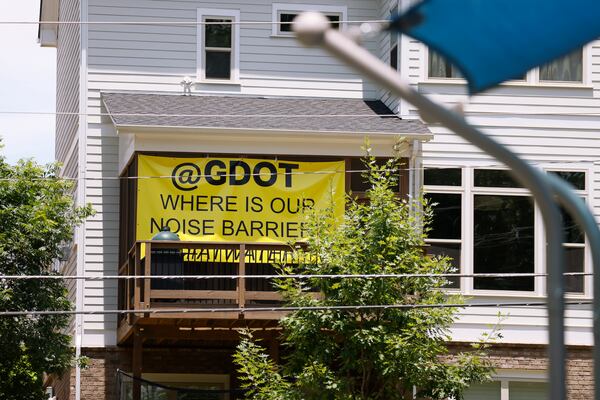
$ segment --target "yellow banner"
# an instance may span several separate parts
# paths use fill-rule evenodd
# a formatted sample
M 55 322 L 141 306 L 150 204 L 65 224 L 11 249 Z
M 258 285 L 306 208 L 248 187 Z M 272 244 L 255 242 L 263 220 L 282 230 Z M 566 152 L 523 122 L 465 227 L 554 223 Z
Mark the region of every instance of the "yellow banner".
M 138 160 L 137 226 L 136 240 L 149 240 L 165 226 L 178 234 L 182 241 L 266 242 L 278 243 L 298 241 L 305 237 L 305 211 L 312 208 L 322 209 L 334 202 L 336 215 L 342 216 L 344 211 L 344 162 L 302 162 L 277 160 L 217 158 L 181 158 L 139 155 Z

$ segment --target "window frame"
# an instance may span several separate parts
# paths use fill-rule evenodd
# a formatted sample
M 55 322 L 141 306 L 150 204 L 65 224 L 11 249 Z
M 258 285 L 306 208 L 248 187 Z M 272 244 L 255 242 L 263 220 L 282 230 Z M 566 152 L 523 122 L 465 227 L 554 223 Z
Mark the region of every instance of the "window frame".
M 513 382 L 538 383 L 549 383 L 548 378 L 547 371 L 537 370 L 502 369 L 497 369 L 492 377 L 492 382 L 500 382 L 500 400 L 510 400 L 510 383 Z
M 544 172 L 548 173 L 553 172 L 583 172 L 585 175 L 585 188 L 582 190 L 575 190 L 575 192 L 588 206 L 592 204 L 592 194 L 591 186 L 593 183 L 591 168 L 577 167 L 567 164 L 562 166 L 559 164 L 543 168 Z M 593 268 L 590 248 L 588 239 L 584 231 L 584 240 L 583 244 L 579 244 L 567 242 L 563 243 L 563 247 L 575 247 L 584 249 L 583 264 L 583 273 L 592 273 Z M 592 288 L 593 282 L 593 277 L 584 275 L 583 278 L 583 292 L 565 292 L 565 297 L 570 298 L 593 298 Z M 546 257 L 545 251 L 540 254 L 542 265 L 545 265 Z M 537 235 L 541 237 L 536 239 L 536 248 L 538 239 L 540 243 L 543 247 L 543 235 Z M 546 281 L 544 278 L 541 284 L 545 294 L 546 288 Z M 537 211 L 540 216 L 541 219 L 541 213 Z M 541 225 L 539 229 L 544 229 Z
M 206 67 L 205 54 L 208 49 L 213 49 L 212 47 L 208 48 L 205 45 L 205 24 L 197 24 L 197 36 L 196 71 L 197 81 L 201 83 L 223 83 L 228 84 L 239 82 L 239 67 L 240 53 L 239 49 L 240 35 L 240 29 L 239 24 L 235 23 L 240 21 L 240 11 L 233 9 L 207 9 L 199 8 L 197 11 L 197 22 L 203 22 L 207 19 L 230 19 L 234 22 L 231 26 L 231 39 L 232 41 L 230 50 L 231 54 L 230 71 L 230 79 L 206 78 Z
M 335 6 L 315 4 L 300 4 L 278 3 L 272 3 L 272 22 L 273 20 L 271 37 L 280 37 L 289 38 L 294 37 L 293 32 L 284 32 L 280 31 L 279 17 L 281 13 L 297 13 L 309 11 L 317 11 L 327 15 L 340 15 L 340 31 L 346 28 L 347 23 L 342 21 L 347 21 L 347 6 Z
M 183 382 L 188 383 L 199 383 L 223 385 L 223 390 L 230 390 L 231 378 L 230 374 L 208 374 L 186 373 L 160 373 L 142 373 L 142 378 L 149 381 L 156 382 L 168 385 L 171 383 L 179 383 Z M 227 392 L 224 396 L 225 400 L 229 400 L 230 396 Z
M 427 165 L 424 169 L 461 169 L 461 185 L 423 185 L 423 191 L 426 195 L 427 193 L 438 194 L 455 194 L 461 196 L 461 239 L 455 239 L 426 238 L 425 243 L 429 245 L 437 243 L 460 244 L 460 260 L 457 274 L 465 274 L 465 258 L 467 254 L 467 247 L 465 244 L 466 235 L 469 230 L 465 225 L 466 224 L 465 217 L 466 197 L 464 189 L 466 176 L 465 168 L 457 167 L 449 165 Z M 446 288 L 444 290 L 451 292 L 460 292 L 463 290 L 465 283 L 468 278 L 461 277 L 459 280 L 459 286 Z
M 511 86 L 528 86 L 551 87 L 591 87 L 591 53 L 590 49 L 592 44 L 591 43 L 582 47 L 582 81 L 561 81 L 539 80 L 539 67 L 535 67 L 527 72 L 524 80 L 516 79 L 506 81 L 500 84 L 502 86 L 506 85 Z M 430 50 L 428 46 L 422 43 L 422 48 L 423 54 L 421 68 L 422 68 L 421 79 L 422 82 L 433 83 L 465 84 L 466 80 L 462 77 L 458 78 L 446 77 L 429 77 L 429 60 Z
M 474 201 L 475 195 L 491 195 L 532 196 L 526 188 L 474 187 L 474 171 L 478 169 L 507 170 L 504 166 L 485 166 L 473 165 L 463 166 L 433 164 L 424 164 L 423 168 L 461 168 L 461 186 L 423 185 L 423 193 L 462 194 L 461 227 L 461 247 L 460 274 L 474 274 Z M 534 277 L 534 291 L 474 289 L 474 278 L 461 277 L 460 288 L 444 289 L 450 291 L 458 291 L 466 295 L 484 296 L 531 297 L 542 298 L 547 296 L 546 277 Z M 576 172 L 585 172 L 585 189 L 576 191 L 577 195 L 584 199 L 587 204 L 592 204 L 593 182 L 593 166 L 577 163 L 554 163 L 550 165 L 538 165 L 540 169 L 547 173 L 551 171 Z M 542 217 L 538 205 L 534 203 L 534 273 L 539 274 L 546 273 L 545 234 Z M 565 298 L 582 299 L 592 298 L 593 280 L 592 276 L 584 276 L 584 282 L 583 293 L 569 292 L 565 293 Z M 593 270 L 589 241 L 586 236 L 583 243 L 584 251 L 584 258 L 583 273 L 589 273 Z M 425 243 L 449 243 L 455 241 L 443 239 L 431 239 L 427 238 Z

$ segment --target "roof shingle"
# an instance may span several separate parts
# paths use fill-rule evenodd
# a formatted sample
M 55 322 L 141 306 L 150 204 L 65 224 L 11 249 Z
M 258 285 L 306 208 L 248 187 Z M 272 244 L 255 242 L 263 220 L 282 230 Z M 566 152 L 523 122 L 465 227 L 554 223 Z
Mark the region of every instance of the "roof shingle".
M 356 99 L 296 98 L 269 98 L 242 96 L 191 96 L 156 94 L 126 93 L 102 93 L 102 100 L 117 127 L 132 126 L 194 128 L 232 128 L 254 130 L 377 133 L 410 134 L 431 134 L 428 129 L 420 120 L 405 120 L 396 116 L 380 101 L 368 101 Z

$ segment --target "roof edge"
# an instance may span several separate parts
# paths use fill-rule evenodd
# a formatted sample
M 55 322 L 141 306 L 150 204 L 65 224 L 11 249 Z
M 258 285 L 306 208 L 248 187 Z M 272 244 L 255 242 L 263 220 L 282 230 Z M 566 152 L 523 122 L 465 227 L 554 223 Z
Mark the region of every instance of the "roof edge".
M 43 23 L 46 21 L 59 21 L 59 0 L 40 0 L 40 9 L 38 29 L 38 43 L 43 47 L 56 47 L 57 43 L 58 29 L 58 24 L 53 24 Z
M 433 133 L 403 132 L 382 132 L 372 131 L 358 132 L 322 130 L 317 131 L 309 130 L 264 129 L 246 128 L 206 127 L 199 126 L 195 127 L 167 126 L 157 125 L 138 125 L 114 124 L 118 133 L 128 134 L 147 133 L 161 134 L 170 133 L 185 133 L 189 134 L 202 133 L 215 133 L 246 134 L 251 133 L 263 135 L 297 135 L 326 136 L 326 135 L 343 138 L 362 138 L 366 136 L 377 138 L 397 138 L 402 137 L 407 139 L 418 140 L 425 142 L 429 141 L 433 139 Z

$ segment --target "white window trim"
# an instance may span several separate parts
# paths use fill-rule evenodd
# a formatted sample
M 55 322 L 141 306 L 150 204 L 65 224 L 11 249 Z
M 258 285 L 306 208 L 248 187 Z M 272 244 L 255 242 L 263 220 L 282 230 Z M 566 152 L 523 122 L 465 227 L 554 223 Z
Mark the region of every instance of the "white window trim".
M 197 24 L 196 74 L 199 83 L 235 84 L 239 84 L 240 66 L 239 68 L 240 52 L 240 25 L 234 23 L 232 26 L 232 35 L 231 56 L 232 54 L 230 79 L 206 79 L 205 74 L 204 53 L 205 49 L 204 44 L 204 24 Z M 240 22 L 240 11 L 231 9 L 205 9 L 199 8 L 197 11 L 197 21 L 201 22 L 206 18 L 231 18 L 235 22 Z
M 468 265 L 466 260 L 467 254 L 466 234 L 467 230 L 465 226 L 468 222 L 464 219 L 465 215 L 464 211 L 467 204 L 466 194 L 464 189 L 466 176 L 466 168 L 452 166 L 450 165 L 428 165 L 423 168 L 433 168 L 448 169 L 455 168 L 461 170 L 461 185 L 459 186 L 423 185 L 423 193 L 456 194 L 461 195 L 461 239 L 425 239 L 425 243 L 455 243 L 461 245 L 460 254 L 460 262 L 457 274 L 466 274 L 465 269 L 465 265 Z M 473 279 L 462 277 L 459 280 L 459 288 L 445 288 L 444 290 L 451 293 L 460 292 L 464 292 L 464 287 Z
M 492 382 L 500 382 L 500 400 L 510 400 L 510 383 L 515 382 L 548 383 L 548 376 L 546 371 L 528 370 L 520 370 L 513 369 L 509 370 L 496 370 L 492 378 Z
M 531 196 L 526 189 L 518 188 L 491 188 L 474 186 L 474 169 L 508 170 L 504 167 L 500 166 L 491 167 L 474 165 L 464 166 L 426 164 L 423 168 L 462 168 L 462 186 L 423 186 L 423 192 L 428 193 L 449 193 L 462 194 L 462 208 L 461 251 L 460 274 L 474 274 L 474 258 L 473 199 L 475 194 L 492 194 L 518 196 Z M 474 288 L 474 278 L 461 278 L 460 293 L 469 296 L 518 297 L 522 298 L 535 297 L 542 298 L 546 297 L 546 279 L 542 277 L 534 277 L 534 291 L 482 290 Z M 593 166 L 586 164 L 575 164 L 571 163 L 537 166 L 545 172 L 554 171 L 563 171 L 582 172 L 586 173 L 585 190 L 577 190 L 576 194 L 583 198 L 590 207 L 592 207 Z M 544 249 L 545 237 L 543 223 L 537 203 L 534 207 L 534 273 L 545 273 L 546 262 Z M 592 298 L 593 292 L 593 278 L 589 276 L 584 276 L 584 293 L 565 293 L 565 298 L 582 299 Z M 589 243 L 586 237 L 585 243 L 584 264 L 583 272 L 591 273 L 593 268 Z M 444 240 L 431 239 L 431 242 L 443 242 Z M 458 289 L 446 289 L 451 292 Z
M 335 6 L 311 4 L 299 4 L 277 3 L 272 3 L 272 21 L 274 22 L 272 25 L 272 32 L 271 37 L 284 37 L 286 38 L 293 37 L 293 33 L 283 32 L 279 32 L 279 14 L 282 12 L 299 12 L 314 11 L 321 12 L 325 14 L 340 14 L 340 21 L 347 21 L 347 6 Z M 345 22 L 341 22 L 340 29 L 345 29 L 347 24 Z
M 501 83 L 500 86 L 552 87 L 563 88 L 592 88 L 591 63 L 591 49 L 592 43 L 582 47 L 583 54 L 582 55 L 582 82 L 570 81 L 540 81 L 539 76 L 539 67 L 534 68 L 527 72 L 525 80 L 511 80 Z M 455 84 L 466 85 L 466 80 L 462 78 L 429 77 L 429 49 L 425 44 L 421 43 L 421 49 L 423 53 L 421 68 L 420 81 L 424 83 L 437 84 Z
M 141 377 L 146 380 L 154 382 L 159 382 L 165 384 L 181 382 L 190 383 L 198 383 L 219 384 L 223 385 L 224 390 L 230 390 L 230 375 L 224 374 L 190 374 L 168 373 L 143 373 Z M 229 399 L 229 394 L 225 394 L 225 400 Z

